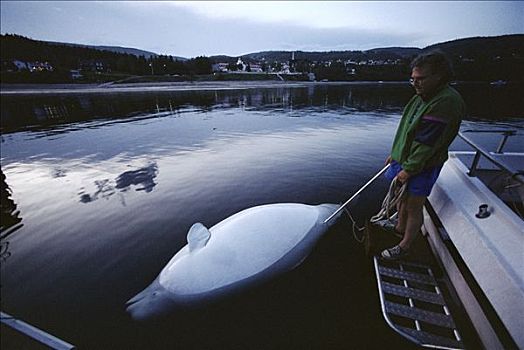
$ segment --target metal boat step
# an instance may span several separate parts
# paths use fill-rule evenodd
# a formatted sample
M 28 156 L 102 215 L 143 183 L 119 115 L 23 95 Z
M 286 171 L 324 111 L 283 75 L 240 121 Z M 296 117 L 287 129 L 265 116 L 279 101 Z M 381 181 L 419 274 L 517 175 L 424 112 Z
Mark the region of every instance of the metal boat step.
M 449 349 L 464 349 L 464 344 L 442 293 L 444 287 L 435 277 L 432 270 L 429 266 L 411 262 L 401 261 L 386 261 L 375 256 L 374 263 L 383 315 L 389 326 L 398 333 L 420 346 L 428 348 Z

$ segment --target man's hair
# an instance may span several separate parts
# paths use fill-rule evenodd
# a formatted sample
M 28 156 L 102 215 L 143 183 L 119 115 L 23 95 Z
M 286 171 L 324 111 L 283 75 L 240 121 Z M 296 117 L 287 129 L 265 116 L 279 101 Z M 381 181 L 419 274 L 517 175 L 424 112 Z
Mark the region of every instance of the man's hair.
M 445 53 L 440 50 L 434 50 L 422 54 L 416 57 L 411 63 L 411 69 L 418 67 L 428 66 L 433 74 L 439 74 L 442 78 L 442 83 L 447 83 L 451 81 L 453 77 L 453 68 L 451 62 Z

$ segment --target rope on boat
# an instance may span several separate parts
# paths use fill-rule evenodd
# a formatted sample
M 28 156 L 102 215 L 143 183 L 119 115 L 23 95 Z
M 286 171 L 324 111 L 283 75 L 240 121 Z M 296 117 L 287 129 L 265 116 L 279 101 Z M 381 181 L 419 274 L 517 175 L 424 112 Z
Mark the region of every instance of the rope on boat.
M 396 208 L 398 203 L 402 200 L 406 193 L 407 187 L 407 181 L 403 184 L 395 177 L 392 181 L 390 185 L 389 189 L 384 198 L 382 204 L 380 211 L 370 219 L 371 224 L 384 219 L 391 220 L 396 214 Z M 364 234 L 357 235 L 357 231 L 361 232 L 365 230 L 365 227 L 359 227 L 348 209 L 344 208 L 345 213 L 347 214 L 350 219 L 352 223 L 352 230 L 354 239 L 359 243 L 364 243 Z
M 346 208 L 344 208 L 344 212 L 347 214 L 350 219 L 352 223 L 352 230 L 354 239 L 359 243 L 363 244 L 365 237 L 363 233 L 362 235 L 361 233 L 360 238 L 358 234 L 357 236 L 356 230 L 359 232 L 361 232 L 365 230 L 365 227 L 359 227 L 348 209 Z
M 402 200 L 406 192 L 407 186 L 407 181 L 403 184 L 395 177 L 392 181 L 390 185 L 389 189 L 382 203 L 382 206 L 380 210 L 375 216 L 371 217 L 370 222 L 373 223 L 381 220 L 386 219 L 390 220 L 396 211 L 397 204 Z M 391 211 L 393 213 L 390 215 Z

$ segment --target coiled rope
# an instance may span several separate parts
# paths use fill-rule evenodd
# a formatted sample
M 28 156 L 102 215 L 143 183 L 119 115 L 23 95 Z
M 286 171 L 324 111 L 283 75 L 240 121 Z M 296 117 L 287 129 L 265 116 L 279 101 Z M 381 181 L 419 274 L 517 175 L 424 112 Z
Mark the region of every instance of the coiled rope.
M 402 184 L 395 176 L 390 185 L 389 189 L 382 203 L 382 206 L 379 212 L 370 219 L 370 222 L 373 223 L 381 220 L 386 219 L 390 220 L 393 215 L 390 214 L 393 210 L 393 214 L 396 212 L 397 205 L 403 198 L 406 192 L 407 188 L 407 182 Z
M 370 222 L 373 223 L 386 219 L 390 220 L 396 213 L 397 204 L 402 200 L 406 193 L 407 187 L 407 182 L 402 184 L 395 176 L 390 185 L 389 189 L 384 198 L 382 204 L 380 211 L 375 215 L 371 217 Z M 361 232 L 365 230 L 365 227 L 359 227 L 348 209 L 344 208 L 345 212 L 351 220 L 352 224 L 353 238 L 359 243 L 364 243 L 364 234 L 357 235 L 357 231 Z

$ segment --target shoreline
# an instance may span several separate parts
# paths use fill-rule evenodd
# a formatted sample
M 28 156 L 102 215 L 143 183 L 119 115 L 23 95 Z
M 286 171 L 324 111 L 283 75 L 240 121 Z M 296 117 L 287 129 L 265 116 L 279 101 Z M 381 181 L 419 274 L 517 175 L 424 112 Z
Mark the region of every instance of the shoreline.
M 287 88 L 303 87 L 323 85 L 345 85 L 352 84 L 356 85 L 369 84 L 391 85 L 406 84 L 408 82 L 398 81 L 343 81 L 321 82 L 297 81 L 276 81 L 269 80 L 265 81 L 210 81 L 188 82 L 158 82 L 113 84 L 109 83 L 97 84 L 0 84 L 0 95 L 50 94 L 106 93 L 133 92 L 151 92 L 174 91 L 221 90 L 236 90 L 262 88 L 274 88 L 278 87 Z
M 377 85 L 381 86 L 394 85 L 408 85 L 408 81 L 290 81 L 262 80 L 260 81 L 239 80 L 233 81 L 161 82 L 123 83 L 79 84 L 70 83 L 58 84 L 0 84 L 0 96 L 19 95 L 71 94 L 128 93 L 168 92 L 185 91 L 204 91 L 235 90 L 273 88 L 298 88 L 328 85 L 332 86 L 341 85 Z M 491 82 L 479 81 L 457 81 L 450 85 L 489 85 Z M 509 85 L 520 84 L 518 83 L 507 84 Z

